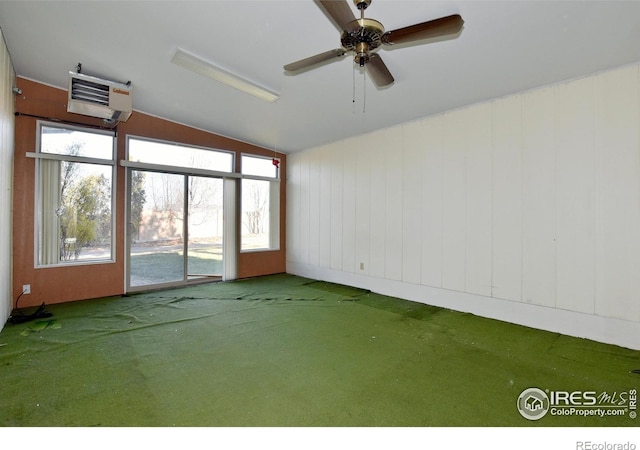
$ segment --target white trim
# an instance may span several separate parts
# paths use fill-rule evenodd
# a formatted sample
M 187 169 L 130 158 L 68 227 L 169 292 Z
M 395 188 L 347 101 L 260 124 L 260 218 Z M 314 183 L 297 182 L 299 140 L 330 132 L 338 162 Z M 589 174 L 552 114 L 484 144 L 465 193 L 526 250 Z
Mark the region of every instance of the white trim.
M 233 172 L 226 172 L 214 171 L 203 169 L 188 168 L 145 163 L 125 160 L 120 160 L 120 166 L 128 168 L 157 172 L 168 173 L 183 175 L 199 176 L 215 178 L 242 178 L 241 174 Z
M 238 260 L 237 256 L 238 252 L 237 217 L 237 201 L 238 181 L 229 178 L 223 181 L 223 281 L 236 280 L 238 273 Z
M 380 294 L 393 296 L 429 305 L 436 306 L 538 329 L 620 346 L 640 351 L 640 323 L 624 320 L 506 300 L 397 281 L 382 279 L 359 274 L 340 271 L 287 261 L 287 273 L 300 276 L 332 282 L 369 290 Z
M 278 178 L 267 177 L 263 176 L 247 175 L 242 174 L 241 173 L 240 178 L 244 179 L 257 180 L 280 183 L 280 179 Z
M 183 246 L 182 251 L 184 256 L 188 255 L 189 233 L 188 211 L 187 207 L 188 201 L 188 176 L 198 177 L 202 175 L 191 173 L 180 173 L 167 166 L 158 166 L 167 170 L 151 170 L 149 164 L 122 160 L 123 165 L 126 169 L 125 216 L 125 261 L 124 284 L 125 292 L 129 293 L 176 287 L 180 287 L 209 282 L 213 280 L 224 280 L 226 276 L 236 278 L 236 262 L 235 257 L 230 257 L 231 263 L 226 262 L 227 256 L 233 252 L 234 241 L 229 241 L 226 235 L 228 229 L 227 220 L 223 219 L 223 266 L 221 274 L 199 276 L 195 278 L 190 278 L 188 272 L 188 258 L 183 257 L 183 279 L 175 281 L 147 284 L 136 286 L 131 286 L 131 236 L 130 230 L 131 222 L 131 203 L 132 179 L 131 174 L 133 170 L 144 172 L 159 172 L 177 176 L 183 178 L 183 202 L 185 206 L 183 213 Z M 227 211 L 228 207 L 235 208 L 235 204 L 227 205 L 227 196 L 236 181 L 233 177 L 224 177 L 225 173 L 216 177 L 210 174 L 219 172 L 208 171 L 205 177 L 221 181 L 223 189 L 223 218 Z
M 130 228 L 131 224 L 131 171 L 125 169 L 125 173 L 124 212 L 124 275 L 124 281 L 123 292 L 127 293 L 130 292 L 130 274 L 131 258 L 130 260 L 131 252 L 131 240 L 130 238 L 131 232 Z
M 114 166 L 116 161 L 111 160 L 96 158 L 78 156 L 74 156 L 58 154 L 43 153 L 37 152 L 27 152 L 26 156 L 30 158 L 63 161 L 67 161 L 77 163 L 81 163 L 96 164 Z

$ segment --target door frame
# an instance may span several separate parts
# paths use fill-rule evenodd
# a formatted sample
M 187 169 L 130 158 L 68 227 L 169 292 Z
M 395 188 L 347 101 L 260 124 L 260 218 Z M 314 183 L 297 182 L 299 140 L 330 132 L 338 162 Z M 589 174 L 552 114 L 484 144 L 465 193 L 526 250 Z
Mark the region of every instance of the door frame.
M 212 282 L 213 281 L 228 281 L 237 278 L 237 256 L 238 248 L 236 224 L 237 206 L 237 194 L 239 175 L 235 173 L 228 173 L 149 164 L 127 161 L 121 161 L 121 165 L 125 167 L 125 212 L 124 216 L 125 244 L 125 272 L 124 281 L 125 293 L 129 293 Z M 133 170 L 171 174 L 183 176 L 184 184 L 183 200 L 185 205 L 183 215 L 183 279 L 179 281 L 140 286 L 131 286 L 131 223 L 131 174 Z M 205 277 L 189 279 L 188 274 L 188 176 L 218 179 L 222 180 L 223 219 L 222 274 L 218 277 Z

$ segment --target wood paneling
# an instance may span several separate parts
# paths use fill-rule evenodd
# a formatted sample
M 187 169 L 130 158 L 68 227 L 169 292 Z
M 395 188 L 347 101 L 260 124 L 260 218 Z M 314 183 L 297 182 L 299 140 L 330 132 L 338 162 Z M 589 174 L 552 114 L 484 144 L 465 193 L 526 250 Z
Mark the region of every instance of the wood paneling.
M 595 129 L 594 77 L 557 86 L 557 141 L 556 145 L 557 179 L 557 287 L 556 307 L 587 313 L 594 313 L 595 280 Z
M 388 156 L 387 148 L 378 144 L 385 132 L 379 132 L 364 136 L 360 142 L 363 147 L 368 149 L 369 156 L 371 164 L 370 167 L 369 191 L 370 195 L 369 201 L 370 223 L 370 266 L 369 275 L 385 279 L 386 253 L 387 244 L 386 240 L 386 209 L 387 205 L 386 198 L 386 186 L 387 182 L 386 175 L 387 171 L 383 162 Z
M 457 112 L 445 114 L 444 119 L 442 154 L 442 173 L 447 175 L 442 178 L 442 288 L 458 291 L 465 291 L 466 279 L 466 174 L 466 158 L 467 148 L 465 115 Z
M 597 135 L 595 160 L 596 168 L 596 275 L 595 309 L 597 314 L 609 317 L 640 321 L 640 160 L 640 135 L 637 128 L 640 123 L 640 70 L 636 65 L 604 74 L 596 79 L 596 123 Z
M 331 181 L 332 165 L 334 162 L 327 151 L 323 151 L 320 156 L 321 160 L 320 175 L 320 197 L 319 201 L 320 205 L 319 230 L 321 243 L 319 251 L 319 263 L 320 267 L 328 268 L 331 264 L 331 247 L 329 243 L 331 242 L 331 203 Z M 294 215 L 297 210 L 293 210 Z
M 422 232 L 419 237 L 421 248 L 421 284 L 436 287 L 442 287 L 443 235 L 443 220 L 442 216 L 443 204 L 443 184 L 444 174 L 442 169 L 443 165 L 443 130 L 444 116 L 438 116 L 426 120 L 423 127 L 424 131 L 424 157 L 423 174 L 421 190 L 416 192 L 422 203 Z
M 289 213 L 286 217 L 286 224 L 287 230 L 291 230 L 287 235 L 287 259 L 292 259 L 297 261 L 301 261 L 301 247 L 300 236 L 301 230 L 299 213 L 301 209 L 301 193 L 302 189 L 301 184 L 302 183 L 300 175 L 301 164 L 299 162 L 302 154 L 298 153 L 289 157 L 289 168 L 287 172 L 288 176 L 286 182 L 289 193 L 287 197 L 287 210 Z
M 34 160 L 26 157 L 25 153 L 36 151 L 36 118 L 57 120 L 97 126 L 102 125 L 102 121 L 66 112 L 67 92 L 29 80 L 18 78 L 18 86 L 23 90 L 16 103 L 16 110 L 20 115 L 16 118 L 15 159 L 15 180 L 13 198 L 15 207 L 13 217 L 13 275 L 14 295 L 18 295 L 23 284 L 31 284 L 32 294 L 21 299 L 22 306 L 78 300 L 124 294 L 124 228 L 125 178 L 124 169 L 118 165 L 116 183 L 116 232 L 115 263 L 62 267 L 34 268 Z M 270 156 L 275 155 L 272 151 L 141 113 L 136 111 L 128 121 L 118 125 L 117 150 L 118 160 L 124 159 L 126 135 L 132 135 L 219 149 Z M 242 278 L 274 273 L 280 273 L 286 270 L 285 256 L 286 252 L 286 183 L 282 181 L 280 189 L 280 249 L 276 251 L 238 253 L 238 276 Z M 286 176 L 286 155 L 276 154 L 281 160 L 281 172 L 284 180 Z M 299 248 L 310 248 L 308 242 Z
M 494 101 L 492 106 L 493 164 L 492 170 L 493 176 L 493 207 L 492 266 L 492 296 L 503 299 L 520 301 L 522 292 L 522 149 L 521 96 L 515 96 Z
M 308 170 L 309 153 L 321 151 L 322 174 L 330 167 L 331 175 L 323 175 L 322 192 L 330 192 L 331 233 L 321 234 L 320 248 L 331 246 L 331 252 L 343 252 L 339 263 L 331 266 L 336 271 L 360 273 L 377 286 L 422 285 L 527 304 L 640 322 L 640 184 L 640 65 L 635 65 L 511 96 L 378 131 L 312 150 L 294 158 L 301 171 Z M 292 237 L 310 227 L 303 219 L 294 221 L 301 230 L 288 230 Z M 310 263 L 292 251 L 288 258 L 295 263 Z M 292 214 L 305 216 L 305 208 Z M 313 274 L 313 262 L 305 270 Z
M 332 161 L 331 180 L 331 187 L 329 194 L 331 197 L 330 225 L 331 229 L 330 253 L 330 268 L 337 270 L 342 270 L 343 226 L 343 168 L 344 164 L 343 145 L 345 145 L 341 142 L 331 148 L 329 152 Z
M 385 185 L 384 194 L 380 199 L 380 203 L 384 203 L 384 217 L 383 222 L 385 227 L 384 234 L 385 249 L 384 266 L 384 278 L 391 280 L 402 280 L 402 239 L 403 199 L 402 181 L 403 155 L 401 127 L 395 127 L 379 135 L 378 146 L 383 149 L 381 159 L 377 161 L 384 173 Z
M 421 278 L 421 254 L 422 204 L 420 195 L 415 194 L 422 192 L 422 175 L 424 168 L 424 158 L 423 121 L 417 121 L 402 125 L 403 143 L 402 193 L 403 203 L 402 232 L 402 281 L 419 285 Z
M 0 330 L 6 322 L 13 307 L 14 298 L 14 290 L 10 289 L 12 285 L 11 278 L 11 241 L 12 237 L 11 224 L 11 216 L 8 212 L 12 210 L 14 127 L 14 95 L 12 91 L 15 80 L 14 69 L 1 30 L 0 31 L 0 173 L 0 207 L 3 212 L 0 219 Z
M 468 110 L 466 127 L 468 147 L 466 161 L 466 292 L 490 297 L 492 290 L 492 257 L 493 201 L 492 194 L 493 184 L 491 110 L 491 105 L 487 103 Z
M 322 195 L 320 182 L 321 164 L 320 152 L 313 152 L 309 154 L 309 245 L 309 264 L 317 266 L 320 260 L 320 200 Z
M 523 213 L 522 232 L 523 258 L 522 262 L 523 278 L 523 302 L 553 307 L 555 303 L 556 286 L 556 184 L 555 145 L 555 87 L 527 93 L 523 99 L 523 133 L 522 164 L 523 168 L 522 189 Z
M 357 154 L 345 148 L 343 154 L 343 191 L 344 195 L 342 201 L 342 270 L 348 272 L 354 272 L 356 268 L 355 256 L 356 252 L 355 246 L 356 226 L 357 166 Z
M 372 161 L 367 148 L 358 147 L 355 151 L 357 158 L 356 183 L 355 247 L 356 273 L 368 274 L 370 270 L 370 256 L 371 224 L 370 220 L 371 206 L 370 186 L 371 182 L 371 167 Z

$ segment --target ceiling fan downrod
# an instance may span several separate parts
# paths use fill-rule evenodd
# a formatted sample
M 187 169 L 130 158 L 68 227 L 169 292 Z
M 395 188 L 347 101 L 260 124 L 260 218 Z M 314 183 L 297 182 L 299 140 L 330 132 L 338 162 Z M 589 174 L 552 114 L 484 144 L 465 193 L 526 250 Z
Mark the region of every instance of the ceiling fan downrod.
M 363 41 L 359 41 L 355 46 L 354 50 L 354 60 L 360 67 L 364 67 L 369 60 L 369 46 L 367 42 Z M 361 14 L 360 23 L 361 30 L 359 35 L 364 36 L 364 12 L 370 4 L 372 0 L 353 0 L 353 2 Z

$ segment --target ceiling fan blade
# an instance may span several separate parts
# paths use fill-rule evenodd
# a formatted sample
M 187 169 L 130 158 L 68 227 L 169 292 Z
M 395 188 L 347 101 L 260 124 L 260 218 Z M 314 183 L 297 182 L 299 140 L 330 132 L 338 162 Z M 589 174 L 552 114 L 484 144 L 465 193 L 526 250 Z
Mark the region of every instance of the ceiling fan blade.
M 384 33 L 381 40 L 385 44 L 399 44 L 418 40 L 455 34 L 461 31 L 464 22 L 461 16 L 456 14 L 402 28 Z
M 295 62 L 288 64 L 284 66 L 284 70 L 290 72 L 294 72 L 309 68 L 324 62 L 329 62 L 330 60 L 339 58 L 345 55 L 346 51 L 343 49 L 336 49 L 318 54 Z
M 372 54 L 369 59 L 369 60 L 365 66 L 366 67 L 371 78 L 378 87 L 382 87 L 387 86 L 393 83 L 394 79 L 392 75 L 383 61 L 381 57 L 377 54 Z
M 355 15 L 346 0 L 315 0 L 315 2 L 328 16 L 340 31 L 354 31 L 358 28 Z

